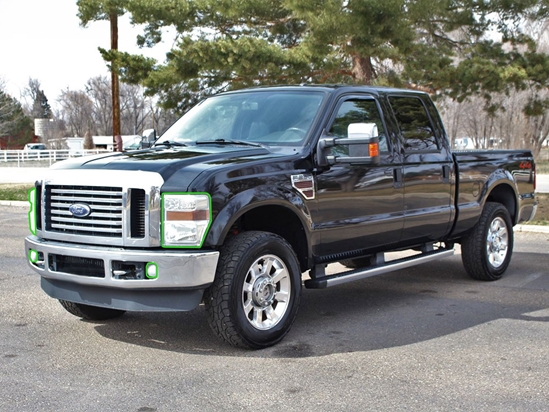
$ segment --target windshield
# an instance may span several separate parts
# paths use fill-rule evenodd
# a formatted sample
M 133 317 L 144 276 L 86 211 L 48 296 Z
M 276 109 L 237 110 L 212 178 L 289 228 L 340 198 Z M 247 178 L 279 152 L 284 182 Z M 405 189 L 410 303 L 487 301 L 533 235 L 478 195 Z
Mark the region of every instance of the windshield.
M 296 91 L 276 90 L 274 91 L 255 91 L 215 96 L 207 99 L 196 106 L 188 112 L 169 129 L 162 136 L 156 143 L 170 142 L 181 143 L 188 145 L 214 143 L 227 143 L 244 142 L 265 144 L 270 145 L 293 146 L 302 144 L 319 110 L 324 93 L 316 91 Z

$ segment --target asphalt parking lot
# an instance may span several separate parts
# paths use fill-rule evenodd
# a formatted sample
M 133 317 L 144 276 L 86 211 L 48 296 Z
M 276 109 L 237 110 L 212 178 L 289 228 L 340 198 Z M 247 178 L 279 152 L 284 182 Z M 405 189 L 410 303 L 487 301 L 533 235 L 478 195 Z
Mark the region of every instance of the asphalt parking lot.
M 259 410 L 322 411 L 537 411 L 548 410 L 549 388 L 549 233 L 517 233 L 513 261 L 505 277 L 497 282 L 480 282 L 469 279 L 463 270 L 459 254 L 443 260 L 325 290 L 304 290 L 300 312 L 291 332 L 280 345 L 260 351 L 237 350 L 217 340 L 210 331 L 202 307 L 187 313 L 131 313 L 109 322 L 84 322 L 64 311 L 58 303 L 41 292 L 38 278 L 26 265 L 22 243 L 27 230 L 26 208 L 0 206 L 0 377 L 0 411 L 255 411 Z

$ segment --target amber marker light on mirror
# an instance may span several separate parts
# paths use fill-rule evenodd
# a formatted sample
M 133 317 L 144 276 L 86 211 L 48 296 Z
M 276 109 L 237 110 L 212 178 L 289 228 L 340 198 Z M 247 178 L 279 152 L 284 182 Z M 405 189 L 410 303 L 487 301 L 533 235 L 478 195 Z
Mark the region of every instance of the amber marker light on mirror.
M 369 149 L 369 155 L 370 157 L 374 157 L 379 156 L 379 143 L 375 142 L 377 143 L 369 143 L 368 147 Z

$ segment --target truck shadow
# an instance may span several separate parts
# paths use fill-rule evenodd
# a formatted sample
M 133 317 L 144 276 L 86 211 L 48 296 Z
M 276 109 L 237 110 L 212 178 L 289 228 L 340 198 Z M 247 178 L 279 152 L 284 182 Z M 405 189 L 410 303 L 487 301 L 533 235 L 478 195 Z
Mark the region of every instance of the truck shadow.
M 502 280 L 495 282 L 481 282 L 470 279 L 464 271 L 459 255 L 444 260 L 443 264 L 434 262 L 384 275 L 323 290 L 303 290 L 300 310 L 291 331 L 282 342 L 273 347 L 257 351 L 236 349 L 222 342 L 213 335 L 207 323 L 204 307 L 185 313 L 130 313 L 119 319 L 95 325 L 95 330 L 105 338 L 136 345 L 174 352 L 255 358 L 293 358 L 322 356 L 339 353 L 376 350 L 413 344 L 451 335 L 482 324 L 500 319 L 510 319 L 549 322 L 549 316 L 531 317 L 528 313 L 549 308 L 549 276 L 544 265 L 546 255 L 515 253 L 513 263 Z M 528 272 L 524 272 L 522 261 L 528 261 Z

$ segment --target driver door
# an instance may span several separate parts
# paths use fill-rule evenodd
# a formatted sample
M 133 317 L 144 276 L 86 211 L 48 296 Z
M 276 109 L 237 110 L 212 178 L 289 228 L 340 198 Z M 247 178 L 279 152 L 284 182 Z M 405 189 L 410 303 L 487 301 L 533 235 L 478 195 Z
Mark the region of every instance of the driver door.
M 317 208 L 313 217 L 314 226 L 320 235 L 318 250 L 314 251 L 315 255 L 332 255 L 353 251 L 372 249 L 399 241 L 404 222 L 403 213 L 403 201 L 404 193 L 401 179 L 402 173 L 402 162 L 388 135 L 378 102 L 373 97 L 352 95 L 341 99 L 326 128 L 330 137 L 346 137 L 349 123 L 376 123 L 379 135 L 380 159 L 379 164 L 344 163 L 331 166 L 317 175 Z M 349 150 L 360 150 L 360 145 L 348 146 L 340 146 L 332 147 L 332 154 L 340 156 L 349 156 Z

